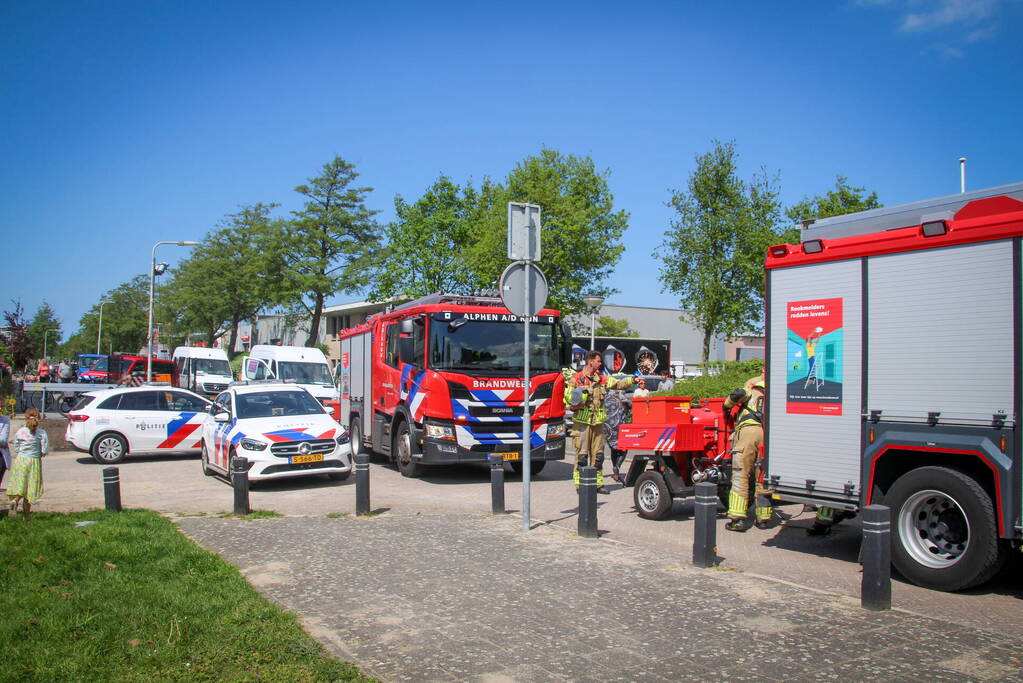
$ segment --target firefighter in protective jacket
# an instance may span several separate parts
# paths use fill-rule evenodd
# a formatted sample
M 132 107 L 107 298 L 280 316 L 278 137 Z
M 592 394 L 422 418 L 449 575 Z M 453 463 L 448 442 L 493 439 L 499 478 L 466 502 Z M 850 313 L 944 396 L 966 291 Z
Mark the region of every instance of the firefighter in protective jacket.
M 603 424 L 607 418 L 604 401 L 607 391 L 626 388 L 633 385 L 632 377 L 616 378 L 601 373 L 602 358 L 599 352 L 591 350 L 586 354 L 584 368 L 570 379 L 565 391 L 565 405 L 574 411 L 573 421 L 575 430 L 576 462 L 573 472 L 573 480 L 577 489 L 580 481 L 579 468 L 585 466 L 597 467 L 597 493 L 608 494 L 603 484 L 604 436 Z
M 745 532 L 750 527 L 748 512 L 752 482 L 756 485 L 756 527 L 765 529 L 771 520 L 772 512 L 768 491 L 764 488 L 759 472 L 758 462 L 764 437 L 763 424 L 763 409 L 765 397 L 765 384 L 762 378 L 753 378 L 747 385 L 732 392 L 723 404 L 727 410 L 739 405 L 731 444 L 732 470 L 732 483 L 729 499 L 728 516 L 732 519 L 725 527 L 731 531 Z

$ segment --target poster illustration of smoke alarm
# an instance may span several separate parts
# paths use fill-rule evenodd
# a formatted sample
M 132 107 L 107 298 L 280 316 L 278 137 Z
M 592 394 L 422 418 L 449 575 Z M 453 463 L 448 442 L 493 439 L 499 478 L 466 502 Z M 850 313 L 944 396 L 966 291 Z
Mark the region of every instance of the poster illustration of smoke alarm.
M 787 306 L 787 333 L 786 412 L 801 414 L 842 415 L 843 317 L 843 300 L 839 298 L 827 299 L 789 302 Z

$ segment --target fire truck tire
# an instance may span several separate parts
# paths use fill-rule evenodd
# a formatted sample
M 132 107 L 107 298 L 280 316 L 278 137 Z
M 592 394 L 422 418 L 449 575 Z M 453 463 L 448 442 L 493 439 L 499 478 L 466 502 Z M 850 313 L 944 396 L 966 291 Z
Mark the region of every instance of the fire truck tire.
M 546 460 L 531 460 L 530 472 L 532 476 L 538 475 L 544 468 L 546 464 Z M 521 476 L 523 471 L 523 466 L 520 460 L 509 463 L 514 474 Z
M 671 494 L 663 477 L 658 471 L 648 470 L 640 475 L 637 479 L 634 488 L 634 504 L 640 516 L 648 519 L 657 520 L 665 518 L 671 511 L 673 500 Z
M 110 465 L 119 463 L 123 461 L 128 450 L 127 443 L 122 435 L 112 432 L 108 432 L 102 434 L 93 441 L 91 448 L 91 453 L 93 457 L 99 464 L 106 465 Z
M 355 455 L 362 453 L 371 453 L 366 447 L 363 440 L 360 427 L 358 421 L 358 416 L 353 415 L 352 423 L 349 429 L 353 460 Z
M 410 478 L 419 478 L 423 472 L 423 466 L 413 458 L 414 447 L 410 429 L 407 422 L 402 421 L 397 431 L 392 449 L 397 467 L 402 476 Z
M 981 485 L 971 476 L 961 471 L 944 467 L 921 467 L 902 475 L 885 495 L 884 503 L 891 508 L 893 533 L 892 554 L 893 565 L 908 580 L 923 587 L 945 591 L 958 591 L 985 583 L 1000 570 L 1006 559 L 1006 548 L 998 536 L 997 520 L 991 498 Z

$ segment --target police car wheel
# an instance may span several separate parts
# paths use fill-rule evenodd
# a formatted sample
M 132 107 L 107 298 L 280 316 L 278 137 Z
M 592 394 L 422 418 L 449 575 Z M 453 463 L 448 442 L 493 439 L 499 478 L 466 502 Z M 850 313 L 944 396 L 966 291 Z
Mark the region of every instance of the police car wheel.
M 634 488 L 634 504 L 640 516 L 648 519 L 659 520 L 667 516 L 671 511 L 673 500 L 662 475 L 656 471 L 650 470 L 641 474 L 636 481 Z
M 201 461 L 202 473 L 206 476 L 214 476 L 215 472 L 209 467 L 209 455 L 204 438 L 201 442 Z
M 124 438 L 118 434 L 109 432 L 100 435 L 93 442 L 91 449 L 91 453 L 94 459 L 100 464 L 107 465 L 119 463 L 123 461 L 127 452 L 127 444 Z

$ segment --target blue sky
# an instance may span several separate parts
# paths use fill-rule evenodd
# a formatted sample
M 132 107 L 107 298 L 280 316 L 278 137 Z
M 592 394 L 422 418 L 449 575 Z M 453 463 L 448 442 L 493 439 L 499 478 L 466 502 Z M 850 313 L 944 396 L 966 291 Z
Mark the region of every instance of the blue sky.
M 1023 3 L 1019 0 L 891 0 L 697 3 L 677 2 L 376 2 L 6 2 L 0 3 L 0 230 L 9 253 L 0 276 L 3 309 L 19 298 L 30 315 L 46 299 L 69 331 L 105 291 L 146 271 L 155 241 L 199 239 L 225 215 L 251 202 L 279 202 L 286 211 L 301 206 L 294 189 L 337 153 L 356 164 L 383 221 L 392 218 L 395 193 L 414 200 L 442 172 L 460 182 L 502 177 L 520 160 L 544 147 L 591 157 L 608 170 L 617 206 L 631 213 L 626 252 L 611 283 L 620 290 L 612 303 L 671 307 L 680 303 L 661 291 L 652 257 L 671 218 L 668 189 L 684 186 L 699 155 L 716 139 L 736 141 L 744 179 L 763 167 L 777 175 L 785 204 L 831 189 L 836 173 L 876 192 L 890 205 L 958 192 L 958 157 L 967 156 L 967 189 L 1023 181 Z M 188 250 L 160 246 L 157 259 L 174 261 Z

